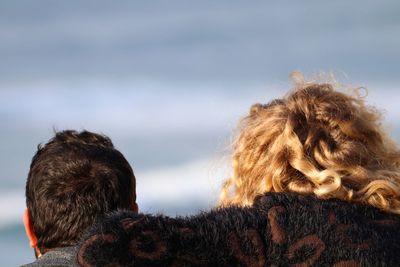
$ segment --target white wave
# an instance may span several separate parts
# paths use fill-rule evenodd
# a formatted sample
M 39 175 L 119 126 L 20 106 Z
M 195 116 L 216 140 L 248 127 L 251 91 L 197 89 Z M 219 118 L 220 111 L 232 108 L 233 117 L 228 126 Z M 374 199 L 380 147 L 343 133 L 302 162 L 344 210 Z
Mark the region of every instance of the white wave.
M 273 98 L 283 96 L 291 86 L 286 83 L 265 85 L 259 84 L 244 88 L 240 86 L 230 87 L 195 85 L 164 84 L 146 81 L 130 81 L 125 83 L 98 81 L 92 81 L 73 84 L 38 83 L 24 87 L 13 86 L 0 90 L 0 118 L 6 128 L 19 127 L 26 129 L 48 129 L 53 126 L 59 129 L 70 128 L 83 128 L 114 133 L 124 133 L 128 136 L 140 136 L 202 132 L 228 131 L 235 127 L 239 119 L 245 115 L 252 104 L 258 102 L 267 102 Z M 369 95 L 366 99 L 367 103 L 376 105 L 380 109 L 386 110 L 386 122 L 393 123 L 400 123 L 400 108 L 398 104 L 400 97 L 394 85 L 381 85 L 377 84 L 368 87 Z
M 191 85 L 187 87 L 180 85 L 159 84 L 152 82 L 130 82 L 126 83 L 93 81 L 74 84 L 62 84 L 44 83 L 29 85 L 25 87 L 11 86 L 0 90 L 0 112 L 6 120 L 8 127 L 15 125 L 36 129 L 48 128 L 52 126 L 63 129 L 68 128 L 111 129 L 115 132 L 129 132 L 129 134 L 144 135 L 151 133 L 161 134 L 175 132 L 211 131 L 228 129 L 242 116 L 247 113 L 248 107 L 254 102 L 263 100 L 269 97 L 277 95 L 263 86 L 258 86 L 247 88 L 246 93 L 236 93 L 228 88 L 220 88 L 216 86 L 201 86 Z M 257 99 L 257 95 L 264 95 L 263 99 Z
M 171 205 L 184 207 L 189 203 L 200 201 L 209 206 L 214 206 L 218 197 L 222 181 L 227 177 L 227 165 L 217 160 L 204 160 L 193 162 L 177 167 L 172 167 L 145 173 L 143 175 L 139 174 L 137 180 L 138 203 L 143 205 L 147 208 L 160 208 L 158 207 L 149 207 L 148 205 L 154 203 L 161 204 L 161 207 Z
M 22 218 L 23 212 L 26 206 L 25 203 L 25 198 L 24 191 L 23 190 L 19 191 L 14 191 L 2 192 L 0 196 L 0 228 L 8 225 L 17 223 L 22 222 Z
M 217 199 L 221 182 L 226 176 L 227 170 L 223 167 L 227 165 L 220 160 L 209 159 L 191 162 L 178 166 L 173 166 L 156 170 L 140 173 L 136 172 L 137 186 L 137 201 L 140 207 L 141 211 L 146 213 L 167 210 L 169 206 L 186 208 L 194 202 L 199 202 L 205 207 L 209 207 L 214 205 Z M 0 229 L 10 225 L 18 223 L 22 221 L 22 214 L 25 207 L 25 198 L 23 190 L 17 191 L 2 192 L 0 195 Z

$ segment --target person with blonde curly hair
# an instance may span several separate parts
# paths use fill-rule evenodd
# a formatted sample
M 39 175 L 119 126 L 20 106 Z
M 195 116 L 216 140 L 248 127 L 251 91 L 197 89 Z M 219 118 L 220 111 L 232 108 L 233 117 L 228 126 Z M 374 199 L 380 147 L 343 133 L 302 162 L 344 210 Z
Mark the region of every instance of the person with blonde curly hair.
M 250 112 L 241 122 L 238 135 L 233 145 L 232 163 L 233 173 L 223 186 L 219 208 L 190 217 L 172 218 L 123 212 L 112 214 L 106 219 L 94 225 L 84 237 L 77 256 L 80 266 L 227 266 L 265 267 L 270 266 L 322 266 L 345 267 L 378 266 L 400 266 L 400 152 L 395 144 L 386 134 L 381 125 L 381 117 L 377 110 L 367 106 L 362 98 L 356 95 L 352 96 L 338 91 L 332 83 L 305 82 L 296 74 L 296 87 L 283 98 L 273 100 L 267 104 L 256 104 L 251 107 Z
M 242 206 L 251 205 L 257 196 L 266 192 L 294 192 L 302 194 L 312 194 L 322 199 L 335 198 L 370 205 L 389 212 L 400 214 L 400 151 L 392 140 L 388 137 L 381 124 L 381 115 L 375 108 L 366 106 L 362 97 L 348 95 L 335 90 L 333 85 L 327 83 L 321 84 L 300 82 L 295 89 L 282 99 L 276 99 L 265 105 L 257 103 L 251 107 L 250 114 L 241 121 L 240 132 L 234 144 L 233 155 L 233 174 L 225 183 L 221 197 L 220 204 L 224 206 L 233 204 Z

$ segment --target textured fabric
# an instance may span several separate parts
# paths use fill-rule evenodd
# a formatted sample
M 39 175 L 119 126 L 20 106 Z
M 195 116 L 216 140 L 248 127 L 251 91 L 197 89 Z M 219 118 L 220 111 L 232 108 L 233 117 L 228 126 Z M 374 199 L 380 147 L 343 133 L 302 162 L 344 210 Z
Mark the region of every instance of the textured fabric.
M 98 223 L 87 233 L 82 242 L 78 254 L 79 263 L 83 266 L 228 266 L 249 266 L 253 267 L 272 266 L 294 266 L 298 267 L 315 266 L 353 267 L 358 266 L 400 266 L 400 216 L 386 213 L 374 208 L 345 202 L 338 200 L 319 200 L 311 196 L 301 196 L 290 193 L 270 193 L 259 198 L 252 208 L 224 208 L 186 218 L 170 218 L 162 216 L 138 215 L 128 212 L 116 213 Z
M 35 262 L 21 266 L 22 267 L 37 267 L 41 266 L 46 267 L 57 267 L 78 266 L 76 260 L 76 255 L 77 251 L 76 247 L 66 247 L 64 248 L 60 248 L 51 250 L 46 253 L 37 259 Z

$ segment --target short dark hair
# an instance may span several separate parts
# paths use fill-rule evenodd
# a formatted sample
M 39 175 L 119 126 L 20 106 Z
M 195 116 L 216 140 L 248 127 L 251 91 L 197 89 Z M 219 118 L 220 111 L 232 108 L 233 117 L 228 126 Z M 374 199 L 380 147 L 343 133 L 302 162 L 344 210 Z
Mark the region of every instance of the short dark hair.
M 131 167 L 123 155 L 115 149 L 110 139 L 106 136 L 86 131 L 78 132 L 71 130 L 58 132 L 44 146 L 40 145 L 32 160 L 26 184 L 26 203 L 33 222 L 33 227 L 38 240 L 38 247 L 42 253 L 52 248 L 70 246 L 75 244 L 84 230 L 95 222 L 97 218 L 108 212 L 121 209 L 131 209 L 136 200 L 135 183 L 135 178 Z

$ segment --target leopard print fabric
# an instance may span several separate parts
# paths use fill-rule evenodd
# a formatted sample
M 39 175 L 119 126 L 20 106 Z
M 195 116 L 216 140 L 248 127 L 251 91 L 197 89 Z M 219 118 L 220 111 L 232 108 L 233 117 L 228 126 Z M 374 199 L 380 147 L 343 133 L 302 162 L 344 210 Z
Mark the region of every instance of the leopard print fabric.
M 230 208 L 218 209 L 187 218 L 172 218 L 161 216 L 139 215 L 128 212 L 116 213 L 95 225 L 84 237 L 79 249 L 78 258 L 80 266 L 194 266 L 247 266 L 252 267 L 275 266 L 291 266 L 296 267 L 319 266 L 351 267 L 362 266 L 400 266 L 400 216 L 382 212 L 374 208 L 348 203 L 338 200 L 319 200 L 311 196 L 301 196 L 289 193 L 269 193 L 259 198 L 252 208 Z

